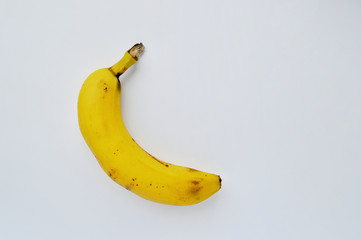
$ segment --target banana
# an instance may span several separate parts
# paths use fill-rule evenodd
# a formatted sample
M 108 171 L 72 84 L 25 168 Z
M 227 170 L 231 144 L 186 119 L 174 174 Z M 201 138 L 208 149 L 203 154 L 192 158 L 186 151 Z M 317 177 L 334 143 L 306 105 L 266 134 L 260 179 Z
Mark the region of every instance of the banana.
M 81 132 L 87 144 L 95 156 L 105 173 L 118 184 L 145 199 L 160 203 L 174 205 L 190 205 L 198 203 L 208 198 L 215 193 L 221 188 L 221 180 L 220 176 L 186 167 L 179 166 L 162 161 L 151 155 L 141 148 L 129 134 L 122 120 L 120 99 L 121 95 L 121 84 L 118 77 L 122 74 L 138 60 L 139 55 L 144 51 L 144 45 L 140 43 L 135 45 L 129 50 L 125 54 L 121 60 L 111 67 L 100 69 L 94 72 L 86 79 L 81 88 L 78 100 L 78 119 Z

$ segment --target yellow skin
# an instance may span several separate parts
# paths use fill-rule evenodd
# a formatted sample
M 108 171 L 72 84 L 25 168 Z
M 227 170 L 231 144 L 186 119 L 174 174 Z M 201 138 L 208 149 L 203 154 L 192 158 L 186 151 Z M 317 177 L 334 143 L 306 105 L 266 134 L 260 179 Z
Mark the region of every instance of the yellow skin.
M 136 194 L 146 199 L 159 203 L 175 205 L 190 205 L 198 203 L 208 198 L 219 190 L 221 186 L 221 180 L 219 176 L 190 168 L 179 166 L 164 162 L 154 157 L 142 149 L 129 134 L 122 120 L 120 100 L 121 92 L 121 85 L 117 77 L 123 73 L 137 61 L 137 57 L 133 57 L 128 51 L 120 61 L 110 68 L 106 68 L 95 71 L 87 78 L 82 87 L 79 95 L 78 104 L 78 114 L 80 130 L 86 142 L 97 159 L 103 170 L 117 183 Z

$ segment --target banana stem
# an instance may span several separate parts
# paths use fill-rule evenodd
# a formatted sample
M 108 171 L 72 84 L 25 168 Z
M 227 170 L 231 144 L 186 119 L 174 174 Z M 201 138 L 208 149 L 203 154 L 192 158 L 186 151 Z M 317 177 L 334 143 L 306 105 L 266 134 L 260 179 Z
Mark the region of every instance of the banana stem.
M 143 52 L 145 47 L 144 46 L 142 43 L 138 43 L 136 44 L 129 50 L 128 51 L 131 56 L 137 60 L 138 60 L 138 58 Z
M 117 77 L 119 77 L 121 75 L 130 67 L 135 63 L 136 63 L 140 55 L 143 53 L 144 49 L 144 45 L 141 43 L 137 43 L 130 49 L 126 52 L 122 59 L 111 67 L 108 69 Z

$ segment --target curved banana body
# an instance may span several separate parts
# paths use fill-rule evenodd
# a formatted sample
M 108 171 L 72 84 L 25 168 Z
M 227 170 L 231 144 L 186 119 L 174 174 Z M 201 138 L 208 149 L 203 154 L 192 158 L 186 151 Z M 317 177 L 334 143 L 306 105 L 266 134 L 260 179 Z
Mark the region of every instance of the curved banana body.
M 94 72 L 87 78 L 82 87 L 79 95 L 78 104 L 78 116 L 80 129 L 85 140 L 101 166 L 106 173 L 117 183 L 136 194 L 144 198 L 155 202 L 174 205 L 190 205 L 203 201 L 219 190 L 221 186 L 221 180 L 219 176 L 190 168 L 179 166 L 164 162 L 154 157 L 142 149 L 133 139 L 128 132 L 122 120 L 120 100 L 121 92 L 121 85 L 117 77 L 124 72 L 137 61 L 137 56 L 131 55 L 131 51 L 134 47 L 125 53 L 124 57 L 116 64 L 113 67 L 101 69 Z

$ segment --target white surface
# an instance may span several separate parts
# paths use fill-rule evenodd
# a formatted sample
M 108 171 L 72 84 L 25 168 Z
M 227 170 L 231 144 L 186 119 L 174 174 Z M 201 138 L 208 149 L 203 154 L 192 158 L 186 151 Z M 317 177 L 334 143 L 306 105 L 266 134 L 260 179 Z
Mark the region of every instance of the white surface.
M 0 239 L 239 239 L 256 240 L 324 239 L 357 240 L 361 238 L 361 4 L 359 0 L 255 1 L 138 1 L 19 1 L 0 2 L 0 70 L 1 74 L 0 103 L 1 116 L 0 221 Z M 145 44 L 146 52 L 136 66 L 124 75 L 122 102 L 125 122 L 130 132 L 140 145 L 157 157 L 170 162 L 220 174 L 224 180 L 222 190 L 203 203 L 188 207 L 165 206 L 144 200 L 117 185 L 101 169 L 82 138 L 77 123 L 77 96 L 83 81 L 94 70 L 111 65 L 120 59 L 125 51 L 139 40 Z

